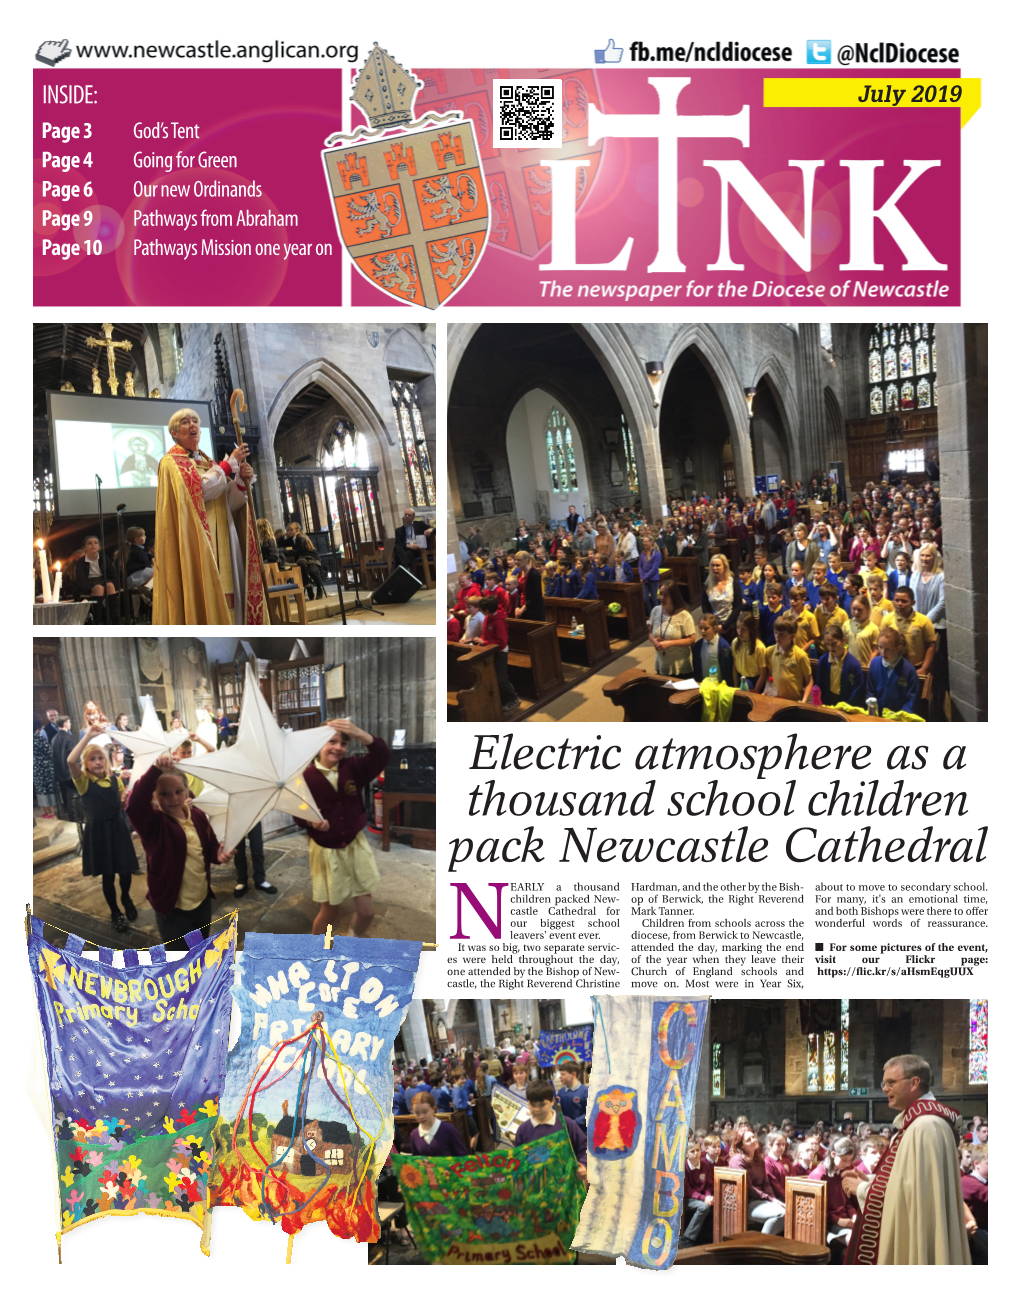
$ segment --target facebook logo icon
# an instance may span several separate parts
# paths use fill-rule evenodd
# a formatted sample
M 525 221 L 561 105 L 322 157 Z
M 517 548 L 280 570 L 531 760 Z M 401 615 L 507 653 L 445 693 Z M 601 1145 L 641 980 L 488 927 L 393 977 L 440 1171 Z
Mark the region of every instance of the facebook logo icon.
M 807 46 L 806 61 L 808 65 L 826 65 L 831 64 L 831 40 L 807 40 Z

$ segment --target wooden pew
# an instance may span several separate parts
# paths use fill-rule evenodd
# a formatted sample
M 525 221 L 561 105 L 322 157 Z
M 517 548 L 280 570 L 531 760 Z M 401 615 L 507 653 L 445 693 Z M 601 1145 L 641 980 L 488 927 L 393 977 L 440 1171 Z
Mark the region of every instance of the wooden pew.
M 496 645 L 472 646 L 448 641 L 447 678 L 447 720 L 492 721 L 500 720 L 502 713 L 493 655 L 499 651 Z
M 803 1177 L 788 1177 L 785 1183 L 785 1204 L 784 1237 L 804 1243 L 826 1245 L 827 1225 L 827 1182 Z
M 713 1226 L 713 1243 L 717 1244 L 727 1239 L 747 1232 L 747 1171 L 717 1165 L 714 1176 Z
M 671 679 L 636 667 L 622 673 L 603 686 L 603 695 L 624 711 L 623 721 L 658 721 L 672 723 L 701 723 L 701 699 L 698 691 L 677 692 L 666 688 Z M 730 723 L 804 723 L 826 722 L 833 723 L 866 722 L 893 723 L 867 714 L 851 715 L 832 708 L 815 706 L 738 690 L 734 696 Z
M 509 651 L 508 656 L 508 673 L 519 696 L 529 701 L 542 702 L 564 688 L 564 678 L 556 623 L 510 618 L 507 622 Z
M 728 560 L 732 571 L 736 574 L 741 559 L 740 542 L 732 538 L 728 538 L 709 548 L 710 555 L 721 552 Z
M 685 593 L 687 603 L 700 606 L 702 597 L 701 565 L 696 557 L 684 555 L 673 557 L 663 555 L 662 566 L 670 568 L 670 577 L 680 584 Z
M 828 1265 L 830 1261 L 829 1247 L 751 1231 L 746 1231 L 720 1242 L 678 1250 L 673 1265 Z
M 647 622 L 644 606 L 643 588 L 640 582 L 596 581 L 596 589 L 600 600 L 606 607 L 615 602 L 621 604 L 622 614 L 608 614 L 610 633 L 613 638 L 626 638 L 632 641 L 641 640 L 647 636 Z
M 601 600 L 548 597 L 544 600 L 547 622 L 556 624 L 560 642 L 561 656 L 566 645 L 577 645 L 588 666 L 596 668 L 611 657 L 606 606 Z M 583 629 L 584 635 L 570 636 L 571 618 L 576 618 L 578 627 Z

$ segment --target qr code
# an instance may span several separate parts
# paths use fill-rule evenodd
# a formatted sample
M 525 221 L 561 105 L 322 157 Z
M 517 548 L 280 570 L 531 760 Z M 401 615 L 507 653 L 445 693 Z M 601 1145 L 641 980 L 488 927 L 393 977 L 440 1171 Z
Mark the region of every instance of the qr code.
M 562 82 L 556 81 L 493 80 L 493 116 L 496 122 L 496 142 L 498 146 L 511 148 L 560 147 L 562 140 L 561 109 Z

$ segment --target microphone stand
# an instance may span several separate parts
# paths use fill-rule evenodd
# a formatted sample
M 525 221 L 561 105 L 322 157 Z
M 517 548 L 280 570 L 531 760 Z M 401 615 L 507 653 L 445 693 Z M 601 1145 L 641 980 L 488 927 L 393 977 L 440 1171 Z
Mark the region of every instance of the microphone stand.
M 126 585 L 126 557 L 124 553 L 124 540 L 123 517 L 127 505 L 119 505 L 116 509 L 117 537 L 117 554 L 120 565 L 120 591 L 119 595 L 120 615 L 122 624 L 127 624 L 131 622 L 130 607 L 130 597 Z
M 108 583 L 106 577 L 105 554 L 105 523 L 102 506 L 101 492 L 102 480 L 99 475 L 95 474 L 97 498 L 97 508 L 99 520 L 100 565 L 103 588 L 102 604 L 105 610 L 106 624 L 110 625 L 110 598 L 106 587 Z

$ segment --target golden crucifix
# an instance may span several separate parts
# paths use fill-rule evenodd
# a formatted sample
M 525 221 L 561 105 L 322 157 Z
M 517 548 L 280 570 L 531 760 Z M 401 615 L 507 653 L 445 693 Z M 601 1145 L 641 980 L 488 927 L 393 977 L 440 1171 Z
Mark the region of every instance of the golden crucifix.
M 115 363 L 116 349 L 131 350 L 133 345 L 129 340 L 113 341 L 112 336 L 114 326 L 108 323 L 100 325 L 104 335 L 103 339 L 88 337 L 85 344 L 90 348 L 106 348 L 108 363 L 108 383 L 111 393 L 116 396 L 118 392 L 119 384 L 116 374 Z

